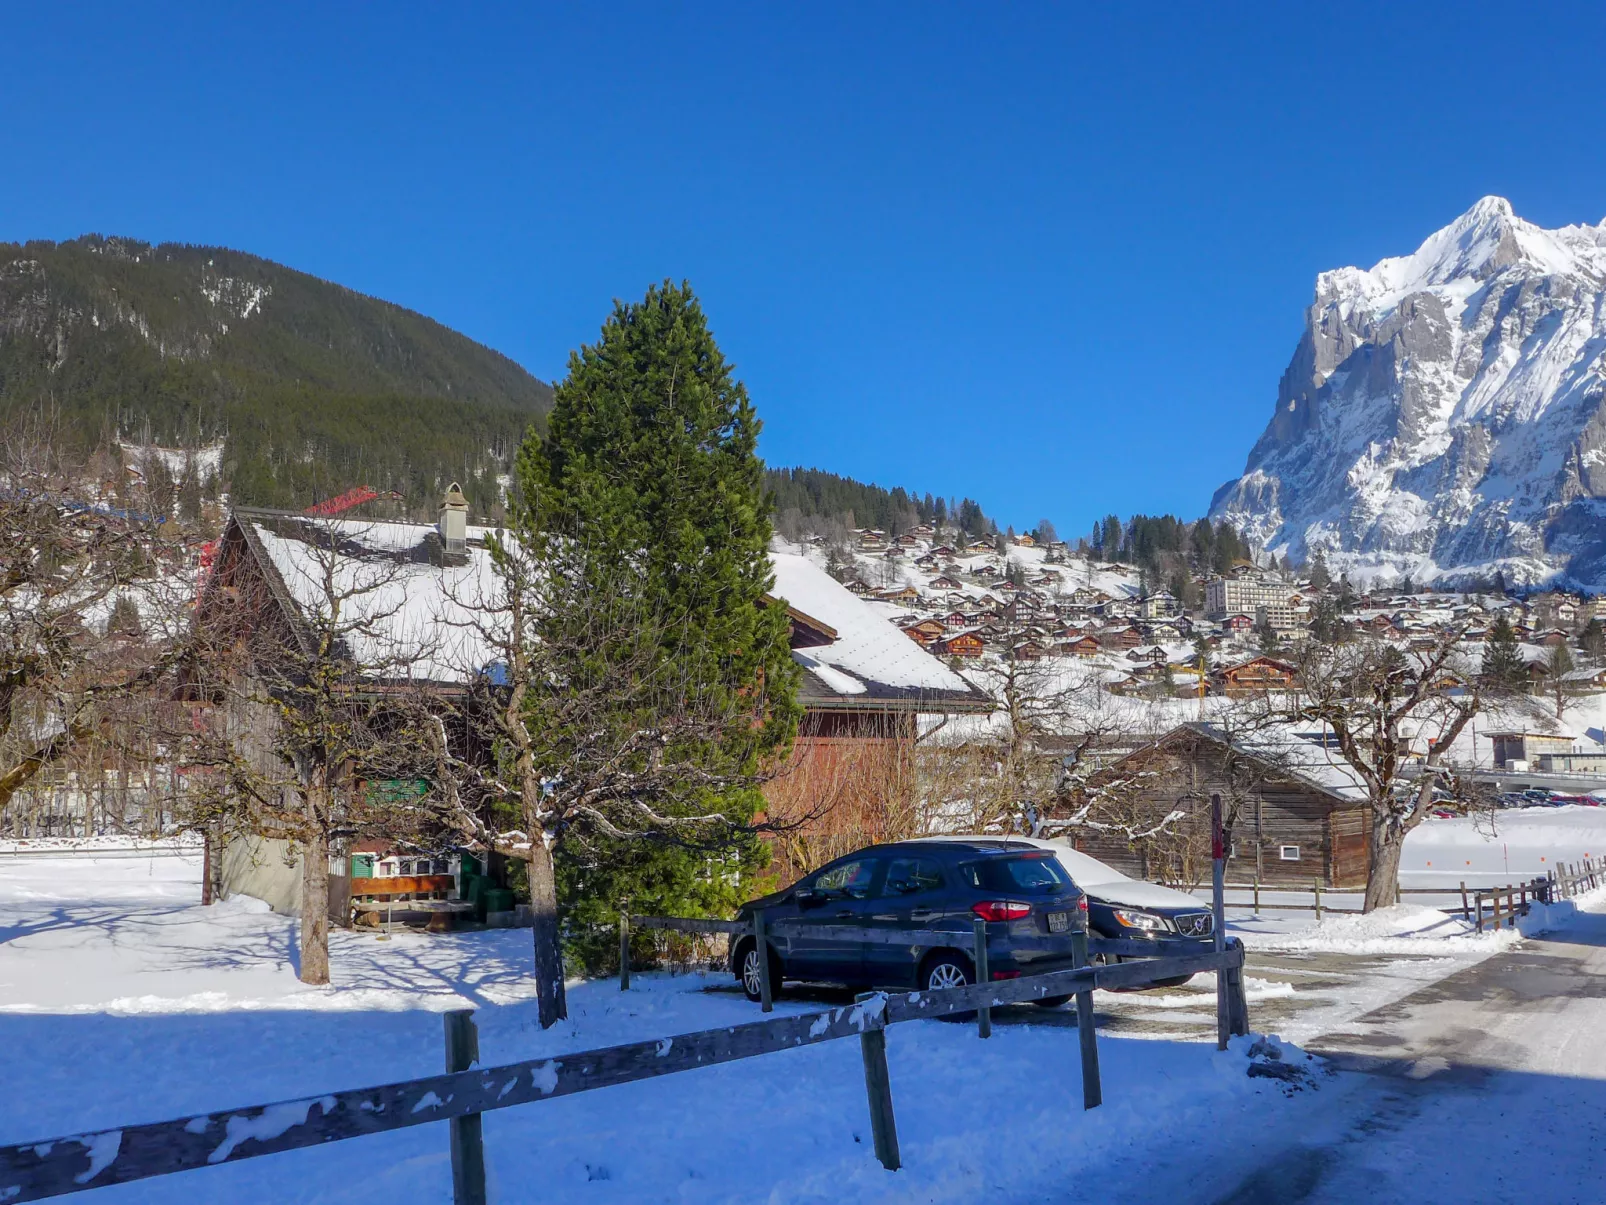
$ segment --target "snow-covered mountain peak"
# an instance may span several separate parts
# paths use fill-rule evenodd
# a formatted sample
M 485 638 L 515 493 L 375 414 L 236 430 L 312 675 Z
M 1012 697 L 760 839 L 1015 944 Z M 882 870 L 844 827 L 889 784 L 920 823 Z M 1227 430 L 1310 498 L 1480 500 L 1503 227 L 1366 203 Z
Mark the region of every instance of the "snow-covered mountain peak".
M 1606 589 L 1606 223 L 1545 229 L 1518 216 L 1506 199 L 1489 195 L 1423 241 L 1412 254 L 1383 259 L 1370 269 L 1347 267 L 1319 274 L 1301 342 L 1282 380 L 1272 421 L 1250 454 L 1244 476 L 1219 490 L 1211 510 L 1270 547 L 1301 555 L 1319 546 L 1359 572 L 1470 578 L 1500 569 L 1510 581 L 1535 581 L 1561 576 Z
M 1458 218 L 1432 234 L 1410 255 L 1383 259 L 1367 271 L 1350 266 L 1318 275 L 1316 303 L 1336 304 L 1348 311 L 1364 311 L 1381 316 L 1415 293 L 1437 289 L 1446 301 L 1460 302 L 1490 278 L 1512 266 L 1549 275 L 1578 275 L 1594 278 L 1606 277 L 1606 226 L 1575 225 L 1549 231 L 1517 216 L 1507 198 L 1486 195 Z

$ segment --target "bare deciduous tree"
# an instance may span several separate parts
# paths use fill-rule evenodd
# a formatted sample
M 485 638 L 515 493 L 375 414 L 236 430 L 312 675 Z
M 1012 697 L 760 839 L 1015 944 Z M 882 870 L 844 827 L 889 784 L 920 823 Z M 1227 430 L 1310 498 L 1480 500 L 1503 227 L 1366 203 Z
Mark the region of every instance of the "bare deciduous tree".
M 0 814 L 20 790 L 98 738 L 112 738 L 107 719 L 122 703 L 153 693 L 182 655 L 180 636 L 188 621 L 187 533 L 174 518 L 152 511 L 139 485 L 104 481 L 86 465 L 67 460 L 48 420 L 29 417 L 0 432 Z
M 1405 837 L 1428 816 L 1436 788 L 1450 784 L 1445 759 L 1456 740 L 1480 710 L 1482 698 L 1477 676 L 1460 652 L 1461 633 L 1443 633 L 1429 649 L 1406 649 L 1373 637 L 1341 645 L 1307 644 L 1299 657 L 1296 689 L 1284 695 L 1266 697 L 1262 715 L 1271 722 L 1301 721 L 1323 723 L 1333 735 L 1334 753 L 1364 787 L 1371 812 L 1368 880 L 1363 909 L 1369 911 L 1392 904 L 1397 899 L 1400 861 Z
M 438 828 L 423 781 L 432 764 L 425 738 L 432 720 L 428 697 L 411 678 L 411 667 L 430 656 L 424 634 L 399 621 L 408 598 L 403 563 L 396 552 L 365 542 L 363 530 L 329 520 L 299 519 L 297 532 L 277 541 L 283 557 L 277 567 L 292 595 L 295 614 L 288 617 L 267 598 L 241 594 L 262 589 L 260 581 L 210 583 L 193 636 L 189 695 L 210 705 L 210 722 L 194 727 L 182 742 L 193 785 L 185 800 L 187 823 L 220 839 L 238 835 L 290 841 L 301 857 L 300 979 L 315 985 L 329 982 L 329 861 L 332 847 L 357 836 L 426 840 Z M 386 789 L 385 783 L 419 782 L 415 791 Z

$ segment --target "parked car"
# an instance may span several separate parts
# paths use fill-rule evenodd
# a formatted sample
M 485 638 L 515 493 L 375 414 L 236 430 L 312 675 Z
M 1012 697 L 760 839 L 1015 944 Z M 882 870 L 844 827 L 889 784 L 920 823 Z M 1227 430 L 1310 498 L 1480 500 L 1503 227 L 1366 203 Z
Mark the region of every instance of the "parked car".
M 1089 932 L 1101 937 L 1146 940 L 1191 938 L 1214 942 L 1214 917 L 1207 904 L 1183 891 L 1133 878 L 1084 853 L 1071 848 L 1067 842 L 1026 839 L 1036 847 L 1051 851 L 1085 894 L 1089 905 Z M 1155 987 L 1177 986 L 1187 982 L 1192 975 L 1157 981 Z
M 742 905 L 737 920 L 749 921 L 759 908 L 775 932 L 770 941 L 772 991 L 788 980 L 898 990 L 937 990 L 975 983 L 975 970 L 968 943 L 943 944 L 940 933 L 971 936 L 976 916 L 986 921 L 989 972 L 995 981 L 1074 967 L 1073 934 L 1086 926 L 1086 900 L 1051 850 L 996 838 L 943 838 L 874 846 L 839 858 L 779 892 Z M 902 946 L 832 938 L 832 927 L 936 930 L 932 944 Z M 734 943 L 730 966 L 750 1000 L 760 998 L 760 975 L 755 940 L 751 936 Z M 793 918 L 811 922 L 808 934 L 791 933 L 777 923 Z M 1064 1003 L 1067 995 L 1036 1002 L 1046 1007 Z

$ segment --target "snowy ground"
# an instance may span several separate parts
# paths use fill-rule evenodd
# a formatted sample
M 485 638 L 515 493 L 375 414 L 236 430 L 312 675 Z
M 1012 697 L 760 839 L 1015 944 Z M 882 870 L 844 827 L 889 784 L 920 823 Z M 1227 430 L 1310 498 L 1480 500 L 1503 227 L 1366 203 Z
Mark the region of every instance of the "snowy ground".
M 484 1125 L 496 1201 L 1044 1201 L 1069 1199 L 1096 1178 L 1102 1200 L 1208 1201 L 1322 1130 L 1354 1119 L 1369 1089 L 1364 1075 L 1321 1075 L 1303 1092 L 1247 1076 L 1243 1042 L 1225 1055 L 1213 1050 L 1210 977 L 1176 990 L 1098 995 L 1105 1106 L 1083 1113 L 1073 1015 L 1067 1010 L 1001 1009 L 993 1039 L 983 1044 L 971 1027 L 930 1021 L 893 1027 L 887 1042 L 905 1170 L 890 1175 L 871 1156 L 858 1044 L 846 1041 L 490 1114 Z M 201 909 L 196 857 L 0 856 L 0 1081 L 29 1089 L 0 1095 L 0 1144 L 426 1075 L 441 1069 L 441 1009 L 477 1006 L 484 1061 L 504 1062 L 756 1019 L 726 976 L 641 976 L 627 995 L 612 981 L 573 985 L 570 1021 L 546 1033 L 536 1026 L 526 977 L 528 932 L 502 931 L 431 936 L 334 934 L 334 985 L 308 989 L 294 978 L 293 925 L 245 899 Z M 431 1126 L 102 1190 L 101 1200 L 272 1202 L 439 1202 L 450 1197 L 444 1126 Z M 1480 964 L 1490 951 L 1470 948 L 1387 961 L 1304 949 L 1254 950 L 1248 991 L 1256 1026 L 1315 1036 Z M 820 1007 L 828 993 L 780 1003 L 788 1012 Z M 1204 1134 L 1219 1135 L 1220 1153 L 1204 1157 Z
M 440 1009 L 478 1005 L 484 1060 L 500 1062 L 755 1019 L 754 1009 L 720 976 L 643 976 L 628 995 L 607 981 L 574 985 L 569 1022 L 545 1034 L 535 1024 L 524 972 L 528 934 L 514 930 L 439 936 L 334 934 L 334 985 L 309 989 L 294 979 L 292 924 L 245 899 L 201 909 L 195 858 L 0 857 L 0 1082 L 28 1085 L 28 1092 L 0 1094 L 0 1142 L 11 1142 L 419 1076 L 442 1066 Z M 491 1175 L 507 1201 L 519 1184 L 544 1200 L 615 1201 L 1034 1200 L 1097 1169 L 1117 1178 L 1154 1170 L 1153 1142 L 1182 1152 L 1211 1123 L 1227 1117 L 1253 1142 L 1292 1126 L 1335 1086 L 1288 1096 L 1278 1084 L 1248 1078 L 1242 1045 L 1224 1056 L 1203 1042 L 1109 1037 L 1100 1046 L 1107 1105 L 1083 1115 L 1075 1034 L 1063 1024 L 1029 1025 L 1007 1019 L 984 1045 L 970 1027 L 931 1021 L 895 1027 L 887 1037 L 906 1170 L 889 1176 L 871 1156 L 857 1044 L 842 1042 L 488 1115 L 485 1126 Z M 436 1202 L 449 1197 L 444 1127 L 427 1127 L 99 1191 L 105 1201 L 353 1201 Z M 799 1011 L 819 1006 L 806 998 L 778 1006 Z M 1183 1168 L 1155 1173 L 1184 1183 Z

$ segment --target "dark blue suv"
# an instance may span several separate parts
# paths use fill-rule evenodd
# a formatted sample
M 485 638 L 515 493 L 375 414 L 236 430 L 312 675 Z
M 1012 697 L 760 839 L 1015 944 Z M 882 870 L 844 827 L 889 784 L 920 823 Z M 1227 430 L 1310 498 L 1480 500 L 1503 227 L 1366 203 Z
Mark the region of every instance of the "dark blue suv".
M 1051 852 L 1001 840 L 958 838 L 873 846 L 835 860 L 786 889 L 743 905 L 737 919 L 747 921 L 761 908 L 771 929 L 771 990 L 790 980 L 866 988 L 933 990 L 975 983 L 969 941 L 946 944 L 940 934 L 971 935 L 977 916 L 986 922 L 989 971 L 995 981 L 1073 967 L 1072 934 L 1086 927 L 1086 899 Z M 930 941 L 901 946 L 832 938 L 833 927 L 935 930 Z M 732 948 L 731 968 L 751 1000 L 760 998 L 759 966 L 753 937 L 739 939 Z M 794 920 L 808 922 L 806 932 L 777 923 Z M 1064 1003 L 1064 996 L 1038 1002 L 1047 1005 Z

